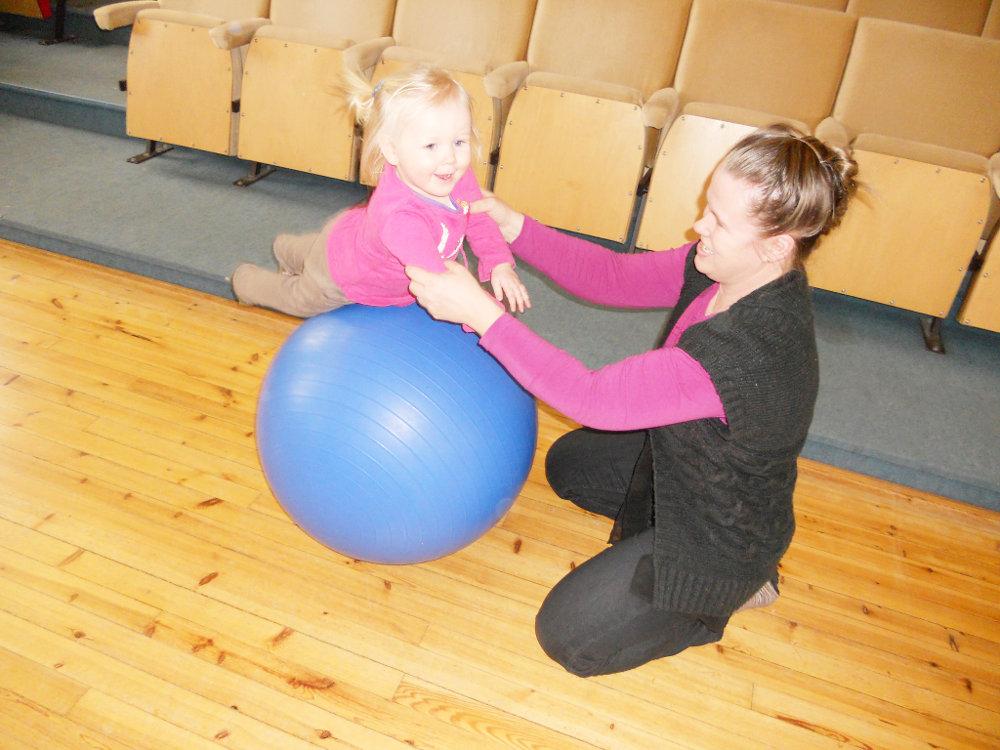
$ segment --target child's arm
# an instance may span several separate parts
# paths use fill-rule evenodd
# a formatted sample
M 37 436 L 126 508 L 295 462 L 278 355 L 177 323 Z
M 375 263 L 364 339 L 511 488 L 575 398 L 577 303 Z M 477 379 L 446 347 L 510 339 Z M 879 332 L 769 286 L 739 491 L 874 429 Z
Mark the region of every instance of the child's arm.
M 495 298 L 499 301 L 506 299 L 511 312 L 522 312 L 531 306 L 529 294 L 525 286 L 509 263 L 501 263 L 494 267 L 491 277 L 491 283 Z
M 470 247 L 478 260 L 478 273 L 480 281 L 492 280 L 495 266 L 507 263 L 513 269 L 515 265 L 514 258 L 495 221 L 486 214 L 469 212 L 466 233 Z M 453 192 L 453 197 L 470 205 L 483 197 L 482 193 L 473 171 L 469 169 L 456 186 Z
M 435 227 L 429 219 L 418 211 L 403 209 L 394 212 L 386 218 L 379 232 L 380 239 L 387 250 L 403 265 L 414 265 L 432 272 L 442 272 L 445 268 L 444 263 L 445 257 L 438 247 L 442 242 L 442 233 L 440 227 Z M 448 252 L 449 248 L 442 248 L 444 252 Z M 452 244 L 449 239 L 447 245 Z

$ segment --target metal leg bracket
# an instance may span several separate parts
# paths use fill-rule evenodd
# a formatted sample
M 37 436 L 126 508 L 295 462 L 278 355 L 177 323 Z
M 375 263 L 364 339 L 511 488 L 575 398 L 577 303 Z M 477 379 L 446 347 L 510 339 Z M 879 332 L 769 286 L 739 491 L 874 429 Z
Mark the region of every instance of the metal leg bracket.
M 128 158 L 127 161 L 134 164 L 140 164 L 150 159 L 161 155 L 173 149 L 175 146 L 160 144 L 154 140 L 149 140 L 146 151 Z
M 926 348 L 931 351 L 937 353 L 944 354 L 945 350 L 941 333 L 941 327 L 942 319 L 939 317 L 920 317 L 920 324 Z
M 259 162 L 255 162 L 249 174 L 233 182 L 233 185 L 240 187 L 245 187 L 251 185 L 277 170 L 276 166 L 264 165 Z

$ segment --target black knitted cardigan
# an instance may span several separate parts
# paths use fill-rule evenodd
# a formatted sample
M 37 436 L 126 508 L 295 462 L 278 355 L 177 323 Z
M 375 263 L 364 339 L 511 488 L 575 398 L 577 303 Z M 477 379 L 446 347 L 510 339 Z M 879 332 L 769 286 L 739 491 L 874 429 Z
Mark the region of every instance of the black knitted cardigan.
M 792 494 L 797 474 L 796 463 L 811 421 L 818 388 L 818 365 L 810 291 L 803 271 L 793 270 L 748 295 L 723 312 L 687 329 L 677 345 L 700 363 L 709 374 L 725 408 L 726 422 L 714 417 L 649 429 L 645 448 L 632 479 L 628 497 L 616 524 L 612 539 L 628 536 L 655 525 L 652 565 L 652 599 L 658 609 L 719 616 L 729 615 L 775 574 L 777 564 L 790 543 L 794 529 Z M 685 283 L 666 330 L 671 330 L 686 307 L 713 282 L 694 268 L 692 251 L 685 269 Z

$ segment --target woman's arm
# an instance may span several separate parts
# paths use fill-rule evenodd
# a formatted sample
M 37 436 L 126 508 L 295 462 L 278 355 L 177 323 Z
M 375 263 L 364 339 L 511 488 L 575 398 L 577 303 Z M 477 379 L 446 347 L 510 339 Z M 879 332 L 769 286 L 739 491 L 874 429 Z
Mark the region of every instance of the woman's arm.
M 703 418 L 725 418 L 725 412 L 715 387 L 704 368 L 682 349 L 662 348 L 631 357 L 592 371 L 571 355 L 546 341 L 510 315 L 502 315 L 486 330 L 479 343 L 497 359 L 526 390 L 583 425 L 601 430 L 628 430 L 643 429 Z
M 676 303 L 683 280 L 685 260 L 691 244 L 669 251 L 633 254 L 617 253 L 595 243 L 573 237 L 544 226 L 516 211 L 492 194 L 484 191 L 484 198 L 472 204 L 472 213 L 487 213 L 494 221 L 516 255 L 535 267 L 572 294 L 594 303 L 633 308 L 670 307 Z
M 557 231 L 526 217 L 521 231 L 511 247 L 515 255 L 539 270 L 568 292 L 582 299 L 598 304 L 627 308 L 669 307 L 676 304 L 683 281 L 684 266 L 691 244 L 670 250 L 629 254 L 615 252 L 598 244 Z
M 411 280 L 410 291 L 435 319 L 465 324 L 481 335 L 480 343 L 530 392 L 581 423 L 598 429 L 619 430 L 640 429 L 702 418 L 725 416 L 721 402 L 709 377 L 699 363 L 679 348 L 663 348 L 632 357 L 596 370 L 590 370 L 570 354 L 554 346 L 498 307 L 467 270 L 453 262 L 448 262 L 444 273 L 433 273 L 409 265 L 405 270 Z

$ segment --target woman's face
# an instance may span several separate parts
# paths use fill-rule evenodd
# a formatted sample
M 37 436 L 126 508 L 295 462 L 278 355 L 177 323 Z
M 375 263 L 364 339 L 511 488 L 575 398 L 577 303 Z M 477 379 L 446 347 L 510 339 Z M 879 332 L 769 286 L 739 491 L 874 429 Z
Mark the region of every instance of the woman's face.
M 707 203 L 703 213 L 693 226 L 700 237 L 696 252 L 695 265 L 700 272 L 719 283 L 740 283 L 754 278 L 769 265 L 765 257 L 765 239 L 761 237 L 760 229 L 748 214 L 748 203 L 753 193 L 752 185 L 719 167 L 714 171 L 707 193 Z

